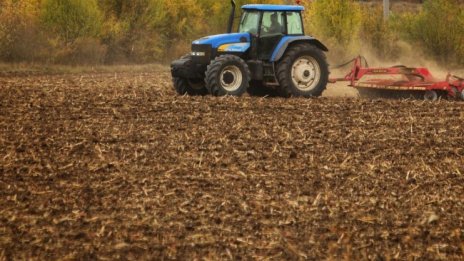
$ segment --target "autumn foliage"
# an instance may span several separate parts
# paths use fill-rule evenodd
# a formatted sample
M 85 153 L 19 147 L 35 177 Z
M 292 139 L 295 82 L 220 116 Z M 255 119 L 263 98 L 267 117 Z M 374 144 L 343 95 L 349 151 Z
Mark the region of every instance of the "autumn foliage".
M 202 36 L 225 32 L 230 10 L 230 2 L 213 0 L 130 0 L 0 0 L 0 61 L 5 62 L 28 62 L 70 64 L 105 64 L 169 62 L 172 58 L 182 55 L 189 50 L 191 41 Z M 413 13 L 393 13 L 391 19 L 387 21 L 383 20 L 381 6 L 366 5 L 365 1 L 341 0 L 324 0 L 312 1 L 301 1 L 307 8 L 305 15 L 306 33 L 317 37 L 324 41 L 332 50 L 329 56 L 346 57 L 368 50 L 381 58 L 396 58 L 401 56 L 397 43 L 405 42 L 433 58 L 443 62 L 464 63 L 464 13 L 459 0 L 426 0 L 421 9 Z M 237 6 L 248 3 L 290 3 L 294 1 L 276 0 L 237 0 Z

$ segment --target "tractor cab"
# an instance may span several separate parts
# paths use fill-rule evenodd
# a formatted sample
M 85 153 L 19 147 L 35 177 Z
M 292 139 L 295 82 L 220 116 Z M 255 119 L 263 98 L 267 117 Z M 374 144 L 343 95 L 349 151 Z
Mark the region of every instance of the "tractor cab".
M 249 33 L 252 40 L 252 55 L 263 60 L 270 60 L 273 53 L 279 43 L 284 37 L 289 35 L 294 36 L 303 36 L 304 34 L 303 22 L 301 13 L 304 9 L 300 6 L 259 5 L 246 5 L 242 7 L 243 11 L 238 30 L 239 33 Z
M 242 6 L 242 12 L 237 32 L 233 32 L 235 15 L 235 1 L 231 0 L 232 8 L 229 19 L 227 33 L 223 34 L 207 36 L 192 42 L 191 53 L 184 56 L 172 62 L 171 69 L 175 90 L 178 94 L 201 95 L 210 94 L 216 96 L 230 95 L 239 96 L 247 92 L 251 94 L 257 92 L 259 88 L 273 88 L 283 97 L 296 96 L 310 97 L 320 96 L 326 87 L 328 79 L 328 67 L 324 53 L 328 50 L 322 43 L 313 37 L 304 35 L 302 13 L 305 7 L 297 5 L 276 5 L 254 4 Z

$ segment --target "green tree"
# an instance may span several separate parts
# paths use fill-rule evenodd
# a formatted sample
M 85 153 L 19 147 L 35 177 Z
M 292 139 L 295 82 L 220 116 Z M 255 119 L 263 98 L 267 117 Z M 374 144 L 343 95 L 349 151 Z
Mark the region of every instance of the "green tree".
M 127 61 L 136 62 L 146 62 L 160 60 L 164 50 L 166 41 L 164 37 L 160 32 L 163 27 L 162 25 L 166 18 L 164 10 L 164 0 L 134 0 L 130 1 L 112 0 L 100 0 L 100 6 L 104 13 L 105 20 L 102 32 L 102 40 L 109 48 L 107 62 L 123 62 Z
M 364 49 L 369 48 L 377 58 L 386 59 L 397 59 L 399 54 L 399 49 L 397 45 L 398 39 L 398 35 L 391 24 L 391 20 L 385 20 L 383 14 L 383 8 L 380 4 L 375 6 L 364 6 L 362 9 L 362 14 L 361 29 L 359 32 L 360 37 L 364 45 Z
M 412 44 L 421 46 L 427 54 L 443 63 L 455 62 L 463 64 L 464 55 L 464 10 L 458 0 L 426 0 L 419 14 L 409 14 L 399 17 L 396 22 L 397 26 L 402 33 L 404 39 L 408 39 Z
M 200 5 L 197 4 L 195 0 L 187 0 L 180 2 L 165 0 L 145 0 L 119 1 L 101 0 L 100 4 L 105 13 L 105 21 L 103 39 L 110 47 L 110 60 L 125 59 L 136 62 L 146 62 L 156 60 L 162 60 L 169 56 L 184 43 L 183 39 L 190 40 L 196 36 L 201 31 L 205 31 L 206 26 L 202 19 L 204 15 Z M 187 51 L 182 46 L 183 51 Z
M 0 0 L 0 58 L 5 61 L 16 61 L 33 60 L 40 57 L 41 50 L 46 41 L 41 37 L 40 28 L 38 25 L 38 15 L 40 8 L 39 0 Z
M 71 44 L 81 37 L 94 37 L 99 35 L 102 23 L 102 15 L 96 0 L 75 0 L 71 1 L 67 0 L 44 0 L 43 3 L 41 17 L 45 28 L 49 29 L 67 44 Z
M 322 38 L 339 44 L 345 46 L 351 43 L 353 36 L 358 33 L 361 20 L 361 10 L 358 4 L 351 0 L 321 0 L 319 1 L 314 1 L 310 3 L 306 2 L 305 4 L 308 9 L 305 19 L 305 21 L 311 32 Z

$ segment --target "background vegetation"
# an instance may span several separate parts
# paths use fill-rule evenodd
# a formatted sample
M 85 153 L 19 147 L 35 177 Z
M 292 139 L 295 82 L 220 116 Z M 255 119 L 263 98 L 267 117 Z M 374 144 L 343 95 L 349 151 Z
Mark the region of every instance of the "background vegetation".
M 26 62 L 72 64 L 106 64 L 167 62 L 174 57 L 181 55 L 189 50 L 191 40 L 206 35 L 225 32 L 230 6 L 229 1 L 206 0 L 186 0 L 180 1 L 158 0 L 0 0 L 0 60 L 4 62 Z M 399 12 L 394 12 L 388 22 L 383 19 L 381 5 L 349 0 L 307 0 L 302 2 L 307 8 L 305 15 L 306 31 L 324 41 L 331 48 L 330 59 L 337 61 L 358 54 L 369 54 L 384 60 L 394 60 L 414 52 L 442 63 L 458 65 L 464 64 L 464 11 L 459 0 L 425 0 L 422 8 Z M 293 1 L 277 0 L 238 0 L 238 5 L 249 3 L 284 3 Z
M 407 9 L 405 4 L 398 6 L 401 11 L 393 11 L 389 19 L 385 21 L 381 3 L 376 4 L 362 4 L 358 1 L 344 0 L 319 0 L 305 3 L 308 10 L 306 20 L 308 31 L 312 32 L 327 43 L 331 48 L 330 57 L 334 60 L 361 54 L 371 56 L 384 61 L 394 61 L 408 59 L 408 57 L 428 59 L 436 61 L 440 64 L 448 67 L 464 65 L 464 8 L 462 8 L 462 1 L 456 0 L 425 0 L 419 9 Z

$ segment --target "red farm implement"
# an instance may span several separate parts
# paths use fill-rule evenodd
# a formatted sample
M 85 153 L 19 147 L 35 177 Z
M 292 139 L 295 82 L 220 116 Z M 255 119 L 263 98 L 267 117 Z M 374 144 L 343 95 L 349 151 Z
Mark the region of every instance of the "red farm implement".
M 397 66 L 386 68 L 369 68 L 365 58 L 360 56 L 343 65 L 344 66 L 353 63 L 351 71 L 343 78 L 335 78 L 328 80 L 332 83 L 343 81 L 349 82 L 349 86 L 358 89 L 361 95 L 365 94 L 369 95 L 378 96 L 385 94 L 391 97 L 422 97 L 427 100 L 436 100 L 441 97 L 444 98 L 464 100 L 464 79 L 450 74 L 449 73 L 444 81 L 436 80 L 427 68 L 411 68 L 404 66 Z

